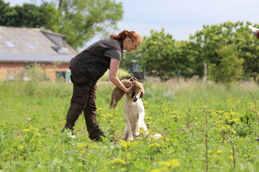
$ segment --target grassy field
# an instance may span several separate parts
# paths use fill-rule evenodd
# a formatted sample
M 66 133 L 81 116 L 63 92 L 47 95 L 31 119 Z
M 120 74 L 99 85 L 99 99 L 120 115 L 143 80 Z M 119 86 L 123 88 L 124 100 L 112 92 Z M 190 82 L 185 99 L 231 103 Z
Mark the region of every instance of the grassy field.
M 255 140 L 259 137 L 259 87 L 250 83 L 225 86 L 212 84 L 204 84 L 197 82 L 175 82 L 171 81 L 166 83 L 154 82 L 146 82 L 144 100 L 146 112 L 146 122 L 151 133 L 160 133 L 164 136 L 158 140 L 147 137 L 139 137 L 136 141 L 128 142 L 121 140 L 124 128 L 123 113 L 123 100 L 116 110 L 110 110 L 108 106 L 112 87 L 110 83 L 102 83 L 98 84 L 97 94 L 98 120 L 107 137 L 103 142 L 93 142 L 88 139 L 83 117 L 79 118 L 75 128 L 76 138 L 72 138 L 66 133 L 60 132 L 65 122 L 65 117 L 69 104 L 71 93 L 71 85 L 62 83 L 40 83 L 28 82 L 24 83 L 12 82 L 0 82 L 0 171 L 6 172 L 33 171 L 51 171 L 55 172 L 74 171 L 101 172 L 130 171 L 135 172 L 198 171 L 233 171 L 256 172 L 259 168 L 259 142 Z

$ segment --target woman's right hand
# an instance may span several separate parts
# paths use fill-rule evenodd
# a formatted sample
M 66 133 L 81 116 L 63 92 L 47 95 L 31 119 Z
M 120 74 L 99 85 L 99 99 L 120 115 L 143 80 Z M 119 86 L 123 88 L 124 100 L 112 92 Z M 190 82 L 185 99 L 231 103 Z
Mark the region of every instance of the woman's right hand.
M 123 92 L 128 93 L 131 91 L 131 90 L 133 86 L 131 83 L 130 87 L 126 88 L 127 89 Z
M 124 86 L 124 85 L 119 79 L 117 76 L 117 74 L 119 67 L 120 61 L 116 59 L 112 58 L 110 63 L 110 67 L 109 76 L 110 80 L 113 84 L 119 88 L 124 92 L 126 93 L 130 92 L 130 91 L 132 88 L 133 84 L 131 82 L 130 87 L 128 87 L 128 88 Z

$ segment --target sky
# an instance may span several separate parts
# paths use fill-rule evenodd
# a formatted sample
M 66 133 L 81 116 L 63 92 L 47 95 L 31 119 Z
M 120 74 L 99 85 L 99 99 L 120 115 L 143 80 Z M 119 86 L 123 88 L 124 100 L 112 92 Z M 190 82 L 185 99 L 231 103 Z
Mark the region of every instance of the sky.
M 144 35 L 148 36 L 151 29 L 159 31 L 164 27 L 165 32 L 172 34 L 176 40 L 187 40 L 190 34 L 201 29 L 203 25 L 218 24 L 227 21 L 248 21 L 259 24 L 259 0 L 116 0 L 123 3 L 124 14 L 123 19 L 118 23 L 119 29 L 117 31 L 125 29 L 134 30 Z M 42 0 L 4 0 L 13 4 L 20 4 L 24 2 L 31 2 L 38 3 Z M 98 39 L 96 37 L 92 40 Z

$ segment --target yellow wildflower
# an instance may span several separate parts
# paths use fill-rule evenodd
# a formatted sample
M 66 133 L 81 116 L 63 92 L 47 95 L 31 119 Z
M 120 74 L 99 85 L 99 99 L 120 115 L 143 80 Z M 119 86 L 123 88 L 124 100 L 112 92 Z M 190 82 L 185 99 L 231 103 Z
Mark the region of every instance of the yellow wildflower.
M 88 144 L 82 143 L 78 143 L 77 146 L 78 149 L 82 149 L 88 146 L 86 145 Z
M 23 129 L 23 132 L 30 132 L 31 131 L 30 128 L 27 128 Z
M 125 161 L 121 159 L 113 159 L 111 162 L 111 164 L 116 165 L 126 165 L 126 161 Z
M 154 144 L 150 144 L 149 147 L 149 148 L 153 149 L 157 149 L 161 147 L 160 144 L 156 143 L 152 143 Z
M 127 149 L 129 148 L 130 144 L 131 143 L 123 140 L 122 139 L 119 143 L 122 148 Z
M 175 168 L 180 166 L 180 164 L 179 160 L 175 159 L 172 159 L 172 160 L 161 162 L 160 163 L 160 164 L 169 168 Z
M 151 170 L 151 172 L 167 172 L 169 170 L 165 168 L 159 168 Z

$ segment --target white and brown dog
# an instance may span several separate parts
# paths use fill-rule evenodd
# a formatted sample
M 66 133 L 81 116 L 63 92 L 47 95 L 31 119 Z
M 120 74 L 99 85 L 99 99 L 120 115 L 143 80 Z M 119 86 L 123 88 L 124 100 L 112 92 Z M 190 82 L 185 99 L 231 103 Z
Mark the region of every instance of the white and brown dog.
M 140 131 L 142 128 L 144 132 L 144 136 L 148 134 L 148 130 L 144 120 L 145 114 L 144 106 L 143 102 L 141 98 L 143 97 L 144 93 L 144 88 L 142 84 L 134 78 L 129 78 L 131 79 L 124 79 L 120 81 L 128 88 L 132 83 L 132 88 L 129 93 L 126 94 L 125 113 L 125 125 L 126 123 L 124 139 L 128 141 L 131 141 L 135 139 L 133 138 L 140 135 Z M 116 87 L 114 89 L 112 93 L 111 104 L 110 103 L 111 108 L 115 108 L 118 102 L 123 96 L 125 93 L 120 89 Z

